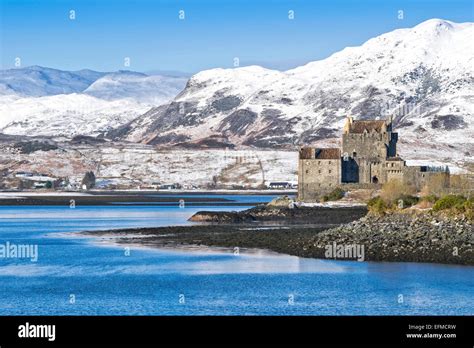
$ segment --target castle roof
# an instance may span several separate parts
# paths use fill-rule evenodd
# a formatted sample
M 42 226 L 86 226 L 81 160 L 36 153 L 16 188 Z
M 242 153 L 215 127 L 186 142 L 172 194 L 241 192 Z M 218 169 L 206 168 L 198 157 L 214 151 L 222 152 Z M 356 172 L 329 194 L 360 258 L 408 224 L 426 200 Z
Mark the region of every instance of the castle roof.
M 318 159 L 340 159 L 341 157 L 341 152 L 339 148 L 316 148 L 315 151 L 315 158 Z
M 308 147 L 302 147 L 300 150 L 299 155 L 300 159 L 313 159 L 313 152 L 314 148 Z
M 402 158 L 397 156 L 398 157 L 389 157 L 385 160 L 390 161 L 404 161 Z
M 341 157 L 341 150 L 338 148 L 320 148 L 304 147 L 300 149 L 300 159 L 340 159 Z
M 350 128 L 350 133 L 364 133 L 365 129 L 369 132 L 370 132 L 374 130 L 377 132 L 381 132 L 386 122 L 385 120 L 355 120 L 351 123 Z

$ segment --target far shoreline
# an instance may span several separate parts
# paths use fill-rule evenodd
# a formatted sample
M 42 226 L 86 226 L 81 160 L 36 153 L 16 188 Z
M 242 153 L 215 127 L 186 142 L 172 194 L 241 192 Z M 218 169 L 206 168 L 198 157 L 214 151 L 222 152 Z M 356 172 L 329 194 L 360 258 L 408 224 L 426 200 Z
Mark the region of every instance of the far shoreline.
M 185 206 L 201 206 L 205 203 L 210 203 L 221 206 L 253 206 L 262 202 L 250 200 L 254 196 L 261 196 L 296 195 L 296 191 L 280 190 L 214 190 L 199 191 L 195 190 L 190 191 L 184 190 L 162 190 L 158 191 L 148 190 L 137 190 L 111 191 L 94 190 L 85 192 L 71 191 L 51 191 L 47 192 L 23 191 L 0 191 L 0 206 L 69 206 L 72 199 L 76 205 L 89 206 L 93 205 L 114 206 L 126 205 L 141 206 L 173 206 L 179 204 L 180 199 L 184 199 Z M 244 195 L 249 197 L 248 202 L 244 203 L 231 200 L 233 195 Z M 225 196 L 223 197 L 213 197 L 215 196 Z

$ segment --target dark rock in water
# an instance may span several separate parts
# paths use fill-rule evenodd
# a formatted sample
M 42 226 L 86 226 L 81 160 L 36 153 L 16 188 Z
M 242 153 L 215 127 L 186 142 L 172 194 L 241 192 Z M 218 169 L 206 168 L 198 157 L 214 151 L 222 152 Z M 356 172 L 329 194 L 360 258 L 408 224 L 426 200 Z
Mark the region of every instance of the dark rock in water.
M 198 212 L 191 217 L 188 221 L 201 222 L 226 223 L 261 222 L 282 222 L 292 224 L 325 224 L 332 225 L 349 222 L 357 219 L 365 215 L 368 210 L 364 207 L 345 207 L 339 208 L 315 207 L 302 207 L 296 208 L 268 206 L 261 205 L 241 212 L 216 212 L 202 211 Z
M 275 198 L 267 204 L 267 208 L 272 207 L 290 208 L 294 208 L 294 204 L 295 204 L 294 200 L 290 198 L 287 196 L 281 196 Z

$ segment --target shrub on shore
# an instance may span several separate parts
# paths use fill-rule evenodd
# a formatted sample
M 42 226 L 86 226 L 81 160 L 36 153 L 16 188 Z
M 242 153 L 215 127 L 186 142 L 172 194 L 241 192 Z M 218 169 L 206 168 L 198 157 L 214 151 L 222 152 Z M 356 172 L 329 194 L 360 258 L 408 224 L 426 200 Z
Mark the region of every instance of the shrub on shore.
M 417 204 L 419 202 L 419 198 L 415 196 L 411 195 L 402 195 L 396 199 L 397 204 L 401 202 L 402 202 L 403 206 L 402 204 L 401 208 L 405 208 L 410 207 Z
M 439 198 L 435 195 L 432 194 L 424 196 L 420 199 L 423 201 L 428 202 L 434 204 Z
M 467 200 L 464 204 L 465 215 L 469 220 L 474 221 L 474 199 L 472 196 L 471 198 Z
M 455 215 L 460 214 L 464 214 L 465 217 L 470 220 L 474 220 L 474 198 L 470 198 L 468 199 L 461 195 L 446 195 L 438 200 L 433 207 L 433 211 L 437 212 L 441 211 L 445 211 L 449 214 L 453 214 Z
M 367 202 L 368 211 L 379 215 L 383 215 L 387 212 L 388 208 L 389 208 L 385 202 L 381 197 L 378 196 L 371 199 Z
M 417 192 L 413 187 L 406 184 L 399 180 L 390 180 L 382 186 L 380 197 L 385 201 L 385 203 L 389 204 L 397 200 L 401 197 L 411 196 Z
M 322 199 L 324 202 L 329 201 L 335 201 L 339 200 L 343 198 L 345 194 L 345 191 L 338 187 L 337 187 L 327 195 L 324 195 Z
M 450 215 L 455 215 L 462 214 L 470 220 L 474 220 L 474 198 L 467 198 L 461 195 L 445 195 L 439 198 L 433 195 L 422 197 L 421 202 L 428 202 L 433 205 L 432 211 L 437 213 L 442 211 Z M 417 204 L 420 200 L 418 197 L 409 195 L 402 195 L 391 201 L 387 201 L 380 196 L 374 197 L 367 202 L 368 211 L 379 215 L 383 215 L 390 211 L 396 210 L 397 207 L 404 209 Z M 404 203 L 400 205 L 400 199 Z
M 458 210 L 464 210 L 464 205 L 467 200 L 466 199 L 466 198 L 460 195 L 446 195 L 435 202 L 433 209 L 435 211 L 445 210 L 454 208 Z
M 413 195 L 415 192 L 414 188 L 398 180 L 391 180 L 383 185 L 380 195 L 368 201 L 367 203 L 369 211 L 378 214 L 384 214 L 388 211 L 396 209 L 397 207 L 403 209 L 409 207 L 418 203 L 419 198 Z

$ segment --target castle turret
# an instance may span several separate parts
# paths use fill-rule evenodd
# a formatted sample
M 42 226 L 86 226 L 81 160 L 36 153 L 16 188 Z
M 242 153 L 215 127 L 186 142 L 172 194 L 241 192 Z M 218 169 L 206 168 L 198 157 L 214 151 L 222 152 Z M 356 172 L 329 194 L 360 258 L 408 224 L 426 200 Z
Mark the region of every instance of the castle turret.
M 345 126 L 344 124 L 343 132 L 344 134 L 348 134 L 349 133 L 353 122 L 353 118 L 352 116 L 348 116 L 346 119 Z

